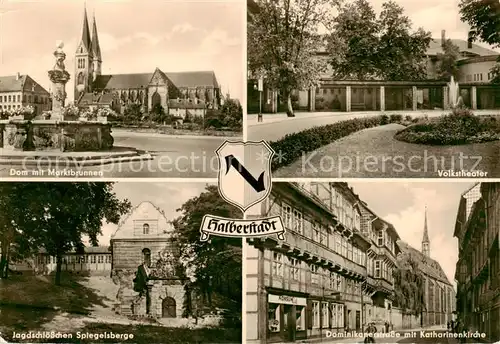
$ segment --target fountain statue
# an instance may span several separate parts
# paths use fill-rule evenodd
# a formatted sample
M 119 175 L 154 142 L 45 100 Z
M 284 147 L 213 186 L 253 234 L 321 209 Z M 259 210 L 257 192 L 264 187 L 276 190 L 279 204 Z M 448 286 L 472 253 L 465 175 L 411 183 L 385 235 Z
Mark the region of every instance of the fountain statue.
M 67 95 L 65 89 L 66 84 L 70 78 L 69 73 L 65 69 L 64 61 L 67 55 L 63 51 L 64 44 L 62 41 L 58 41 L 56 46 L 56 50 L 54 53 L 55 59 L 56 57 L 56 62 L 52 70 L 48 72 L 49 77 L 52 83 L 52 113 L 51 118 L 57 120 L 64 120 L 63 116 L 62 111 L 65 105 L 65 100 Z

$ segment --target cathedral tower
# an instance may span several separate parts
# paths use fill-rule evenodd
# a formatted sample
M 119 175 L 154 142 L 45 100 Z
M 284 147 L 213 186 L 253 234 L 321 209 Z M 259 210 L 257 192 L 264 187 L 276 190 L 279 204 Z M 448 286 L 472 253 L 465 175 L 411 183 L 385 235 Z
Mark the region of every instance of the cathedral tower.
M 430 255 L 430 242 L 428 234 L 427 217 L 427 208 L 426 206 L 425 211 L 424 230 L 422 242 L 422 252 L 424 255 L 429 257 Z
M 93 57 L 92 46 L 86 8 L 84 6 L 84 14 L 82 34 L 82 38 L 77 47 L 75 58 L 75 76 L 74 74 L 75 89 L 74 98 L 76 103 L 83 93 L 90 92 L 93 79 Z
M 100 47 L 98 38 L 98 34 L 95 16 L 95 12 L 93 15 L 93 21 L 92 38 L 91 42 L 93 59 L 93 77 L 92 81 L 95 81 L 97 77 L 101 75 L 101 70 L 102 60 Z

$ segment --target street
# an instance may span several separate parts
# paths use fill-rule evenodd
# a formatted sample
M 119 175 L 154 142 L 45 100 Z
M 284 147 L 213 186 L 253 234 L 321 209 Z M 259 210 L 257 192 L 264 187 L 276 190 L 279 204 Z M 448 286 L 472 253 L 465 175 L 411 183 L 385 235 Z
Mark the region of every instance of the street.
M 103 165 L 76 167 L 76 171 L 101 171 L 100 178 L 138 178 L 153 177 L 160 178 L 164 177 L 201 178 L 217 178 L 218 160 L 215 151 L 227 138 L 223 137 L 195 136 L 172 136 L 161 134 L 129 132 L 124 130 L 113 129 L 114 147 L 130 148 L 149 153 L 153 156 L 153 160 L 139 160 L 130 162 L 114 163 Z M 9 170 L 16 166 L 0 165 L 0 177 L 9 177 Z M 38 176 L 31 173 L 22 176 L 26 178 Z M 241 140 L 235 137 L 231 140 Z

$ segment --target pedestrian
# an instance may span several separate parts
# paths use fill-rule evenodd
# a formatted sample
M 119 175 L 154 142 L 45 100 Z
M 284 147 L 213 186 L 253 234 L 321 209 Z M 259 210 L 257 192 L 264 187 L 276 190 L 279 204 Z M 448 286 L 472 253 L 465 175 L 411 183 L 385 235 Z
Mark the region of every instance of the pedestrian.
M 374 335 L 377 331 L 376 327 L 375 327 L 374 323 L 369 323 L 369 324 L 366 330 L 367 334 L 367 335 L 364 339 L 364 343 L 375 343 Z

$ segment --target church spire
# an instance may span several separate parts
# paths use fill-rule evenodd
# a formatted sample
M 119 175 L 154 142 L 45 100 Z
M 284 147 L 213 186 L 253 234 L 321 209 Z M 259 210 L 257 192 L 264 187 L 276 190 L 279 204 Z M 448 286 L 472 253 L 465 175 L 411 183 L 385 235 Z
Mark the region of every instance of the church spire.
M 425 209 L 424 230 L 422 242 L 422 253 L 427 256 L 430 256 L 430 242 L 428 233 L 427 214 L 427 205 L 425 208 Z
M 84 17 L 83 21 L 82 38 L 82 43 L 87 50 L 88 51 L 90 52 L 91 44 L 90 33 L 87 15 L 86 4 L 84 6 Z
M 93 14 L 93 21 L 92 38 L 91 42 L 92 48 L 92 53 L 94 57 L 95 58 L 99 61 L 102 61 L 101 57 L 101 53 L 98 36 L 96 21 L 95 16 L 95 11 Z

